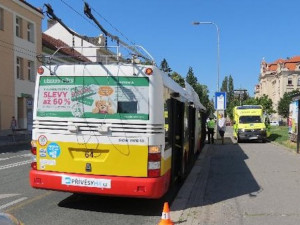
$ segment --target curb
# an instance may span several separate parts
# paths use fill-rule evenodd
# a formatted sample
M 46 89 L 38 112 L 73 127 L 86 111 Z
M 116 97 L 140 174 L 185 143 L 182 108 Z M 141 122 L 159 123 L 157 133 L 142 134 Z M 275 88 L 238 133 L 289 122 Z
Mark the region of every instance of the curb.
M 210 146 L 212 145 L 206 144 L 197 159 L 191 171 L 180 190 L 172 204 L 171 217 L 174 222 L 180 224 L 193 224 L 193 221 L 197 221 L 197 214 L 200 210 L 198 209 L 203 205 L 203 201 L 207 180 L 208 174 L 210 166 L 210 162 L 208 154 Z

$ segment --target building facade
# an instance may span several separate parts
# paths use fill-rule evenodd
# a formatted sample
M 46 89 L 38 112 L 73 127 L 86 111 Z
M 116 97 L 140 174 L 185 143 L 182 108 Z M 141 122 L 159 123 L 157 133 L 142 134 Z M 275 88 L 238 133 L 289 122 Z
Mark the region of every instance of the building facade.
M 273 103 L 273 109 L 277 111 L 279 101 L 283 97 L 284 93 L 293 91 L 294 90 L 300 90 L 300 56 L 296 56 L 286 59 L 279 59 L 274 62 L 270 63 L 265 62 L 265 60 L 262 61 L 260 67 L 259 83 L 255 87 L 255 97 L 263 97 L 261 96 L 266 95 L 271 99 Z M 280 119 L 278 115 L 279 114 L 275 114 L 273 119 Z
M 14 116 L 17 120 L 17 128 L 31 129 L 32 119 L 32 105 L 34 94 L 34 86 L 36 69 L 39 64 L 36 56 L 42 53 L 42 39 L 41 24 L 43 17 L 43 15 L 41 11 L 23 0 L 0 0 L 0 75 L 0 131 L 9 130 L 12 116 Z

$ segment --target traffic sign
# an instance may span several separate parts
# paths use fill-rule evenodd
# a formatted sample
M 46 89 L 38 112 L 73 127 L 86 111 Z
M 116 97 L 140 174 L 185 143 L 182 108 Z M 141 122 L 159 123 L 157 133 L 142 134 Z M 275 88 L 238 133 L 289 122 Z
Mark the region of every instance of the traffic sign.
M 218 110 L 225 110 L 226 108 L 226 92 L 215 92 L 215 109 Z

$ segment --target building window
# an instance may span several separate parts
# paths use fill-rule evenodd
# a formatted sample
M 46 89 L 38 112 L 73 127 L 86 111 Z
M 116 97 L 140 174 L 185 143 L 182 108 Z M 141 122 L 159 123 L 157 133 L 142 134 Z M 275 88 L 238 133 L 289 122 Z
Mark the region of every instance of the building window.
M 300 86 L 300 78 L 298 78 L 297 85 Z
M 292 78 L 288 78 L 288 86 L 292 86 Z
M 4 30 L 4 12 L 3 8 L 0 8 L 0 30 Z
M 23 80 L 23 59 L 21 57 L 17 57 L 16 69 L 17 75 L 17 79 L 19 79 Z
M 29 80 L 34 82 L 35 80 L 34 64 L 34 62 L 32 61 L 28 61 L 27 64 L 28 77 L 28 81 Z
M 28 22 L 27 25 L 27 40 L 31 42 L 34 42 L 34 25 L 32 23 Z
M 20 17 L 16 17 L 16 36 L 22 38 L 22 19 Z

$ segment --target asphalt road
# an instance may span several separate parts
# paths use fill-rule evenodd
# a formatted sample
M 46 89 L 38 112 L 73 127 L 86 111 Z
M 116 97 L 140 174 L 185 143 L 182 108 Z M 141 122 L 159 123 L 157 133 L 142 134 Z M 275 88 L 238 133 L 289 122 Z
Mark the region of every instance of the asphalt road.
M 192 224 L 218 225 L 222 224 L 239 225 L 263 225 L 267 224 L 278 225 L 291 225 L 300 224 L 300 156 L 283 147 L 269 143 L 237 143 L 229 137 L 231 130 L 227 129 L 225 144 L 221 145 L 218 139 L 214 145 L 209 145 L 205 159 L 207 163 L 207 177 L 201 191 L 204 195 L 201 204 L 188 204 L 191 209 L 195 211 L 193 215 L 187 215 L 187 219 L 183 220 L 179 225 Z M 81 195 L 32 189 L 29 184 L 28 177 L 31 156 L 28 146 L 18 146 L 18 148 L 9 147 L 6 149 L 0 148 L 0 211 L 11 213 L 26 225 L 57 225 L 64 224 L 69 225 L 83 224 L 87 225 L 100 224 L 135 224 L 155 225 L 159 222 L 164 201 L 168 201 L 171 206 L 179 187 L 174 188 L 166 197 L 160 200 L 149 200 L 126 198 L 118 198 Z
M 86 224 L 84 225 L 105 224 L 115 225 L 124 224 L 147 224 L 151 225 L 156 224 L 160 221 L 164 201 L 168 201 L 171 204 L 176 194 L 180 187 L 178 186 L 172 189 L 163 199 L 157 200 L 151 200 L 128 198 L 119 198 L 82 195 L 34 189 L 30 187 L 28 175 L 30 170 L 31 154 L 27 145 L 16 146 L 2 147 L 0 150 L 0 175 L 1 179 L 0 190 L 0 212 L 10 213 L 21 221 L 26 225 L 58 225 L 62 224 L 67 225 Z

